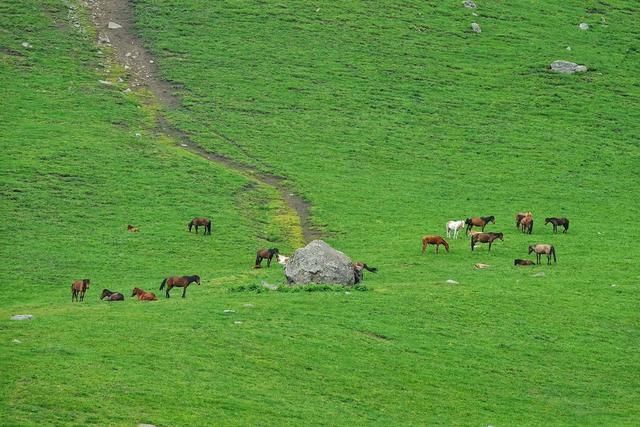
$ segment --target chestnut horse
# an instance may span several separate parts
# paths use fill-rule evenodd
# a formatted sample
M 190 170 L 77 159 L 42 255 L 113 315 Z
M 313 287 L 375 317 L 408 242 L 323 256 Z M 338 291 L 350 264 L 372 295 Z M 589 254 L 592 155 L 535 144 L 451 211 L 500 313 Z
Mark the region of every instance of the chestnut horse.
M 447 252 L 449 252 L 449 246 L 447 242 L 440 236 L 435 235 L 437 236 L 424 236 L 422 239 L 422 254 L 424 254 L 426 249 L 429 244 L 435 245 L 436 247 L 436 253 L 438 253 L 439 245 L 443 244 Z
M 564 227 L 564 229 L 563 233 L 567 233 L 567 232 L 569 228 L 569 220 L 566 218 L 560 218 L 552 217 L 550 218 L 545 218 L 545 225 L 549 224 L 547 223 L 552 223 L 553 227 L 553 232 L 556 233 L 557 231 L 557 227 L 560 225 Z
M 207 235 L 207 234 L 211 235 L 211 220 L 207 218 L 202 217 L 196 218 L 192 219 L 188 225 L 188 229 L 190 233 L 192 229 L 195 225 L 195 229 L 196 235 L 198 232 L 198 227 L 200 226 L 204 226 L 205 230 L 204 234 Z
M 477 217 L 469 218 L 465 219 L 465 223 L 467 227 L 466 230 L 466 235 L 471 230 L 473 226 L 481 227 L 482 232 L 484 232 L 485 227 L 489 222 L 495 224 L 495 216 L 487 216 L 485 217 Z
M 554 246 L 549 244 L 537 244 L 535 245 L 530 245 L 528 248 L 528 252 L 530 255 L 533 251 L 536 255 L 537 264 L 541 264 L 541 258 L 542 254 L 547 254 L 548 263 L 546 264 L 551 265 L 551 257 L 552 255 L 555 263 L 557 263 L 556 255 Z
M 365 269 L 369 271 L 374 273 L 378 271 L 378 269 L 374 267 L 370 267 L 365 263 L 359 262 L 355 262 L 354 264 L 353 262 L 354 278 L 354 284 L 357 284 L 364 280 L 364 271 Z
M 197 275 L 190 276 L 172 276 L 164 279 L 161 284 L 159 290 L 162 290 L 167 285 L 166 294 L 166 298 L 170 298 L 169 291 L 174 287 L 182 287 L 183 289 L 182 298 L 185 298 L 186 294 L 186 290 L 189 285 L 194 282 L 198 285 L 200 285 L 200 277 Z
M 523 217 L 520 221 L 520 223 L 521 231 L 526 234 L 530 234 L 532 233 L 533 225 L 533 218 L 531 214 L 527 214 L 527 215 Z
M 267 259 L 267 265 L 269 268 L 273 257 L 279 255 L 279 251 L 278 248 L 262 248 L 257 251 L 256 255 L 256 259 L 254 268 L 261 268 L 261 263 L 263 259 Z
M 516 224 L 516 228 L 520 228 L 520 223 L 523 218 L 529 215 L 531 216 L 533 214 L 529 211 L 527 212 L 518 212 L 515 217 Z
M 100 299 L 102 300 L 106 298 L 107 301 L 124 301 L 124 298 L 123 294 L 116 292 L 111 292 L 111 291 L 107 289 L 103 289 Z
M 82 302 L 86 291 L 89 287 L 90 283 L 90 279 L 84 279 L 80 280 L 77 280 L 73 282 L 71 286 L 72 296 L 72 303 L 75 297 L 76 302 L 78 302 L 78 295 L 79 297 L 79 302 Z
M 133 289 L 133 292 L 131 296 L 137 296 L 138 300 L 142 300 L 153 301 L 157 300 L 157 298 L 154 293 L 144 291 L 144 290 L 137 287 Z
M 514 266 L 528 266 L 536 264 L 533 261 L 524 259 L 515 259 L 514 262 Z
M 489 250 L 490 252 L 493 241 L 497 239 L 504 241 L 503 237 L 503 233 L 499 232 L 489 232 L 487 233 L 481 233 L 475 234 L 471 236 L 471 250 L 473 251 L 476 244 L 479 243 L 489 243 Z

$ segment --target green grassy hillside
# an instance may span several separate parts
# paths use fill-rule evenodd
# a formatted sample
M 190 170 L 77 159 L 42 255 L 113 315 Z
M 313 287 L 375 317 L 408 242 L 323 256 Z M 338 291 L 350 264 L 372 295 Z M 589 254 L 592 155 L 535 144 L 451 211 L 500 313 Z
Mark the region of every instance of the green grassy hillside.
M 0 81 L 5 94 L 0 109 L 2 252 L 0 306 L 0 424 L 131 425 L 142 422 L 158 425 L 433 425 L 634 425 L 638 412 L 640 320 L 636 269 L 639 206 L 634 192 L 640 182 L 638 54 L 637 5 L 633 2 L 478 2 L 477 18 L 459 2 L 309 3 L 224 2 L 161 0 L 135 2 L 137 25 L 165 78 L 182 84 L 183 107 L 161 113 L 202 146 L 267 172 L 279 175 L 312 203 L 313 221 L 331 245 L 381 270 L 366 277 L 367 292 L 246 291 L 282 281 L 281 267 L 251 270 L 255 248 L 273 243 L 287 254 L 296 248 L 276 191 L 186 152 L 155 130 L 155 115 L 161 107 L 142 104 L 137 94 L 124 94 L 123 70 L 110 62 L 110 52 L 97 50 L 86 10 L 51 1 L 5 2 L 0 8 Z M 471 252 L 466 237 L 452 242 L 450 253 L 420 255 L 420 236 L 443 233 L 446 220 L 494 214 L 498 222 L 488 230 L 505 232 L 505 241 Z M 130 299 L 119 305 L 99 302 L 97 296 L 103 287 L 128 293 L 134 285 L 154 291 L 168 274 L 201 274 L 203 286 L 189 288 L 188 296 L 144 304 Z M 554 243 L 558 252 L 558 265 L 518 269 L 511 264 L 534 242 Z M 586 64 L 591 71 L 578 75 L 552 75 L 546 66 L 558 58 Z M 214 218 L 213 237 L 186 233 L 188 219 L 202 214 Z M 70 282 L 88 276 L 93 283 L 83 304 L 70 304 Z M 514 213 L 532 209 L 535 220 L 533 236 L 524 236 L 514 228 Z M 569 216 L 570 233 L 555 235 L 542 223 L 545 216 Z M 8 320 L 18 312 L 37 316 L 28 323 Z M 142 227 L 139 235 L 125 232 L 128 223 Z M 483 26 L 481 35 L 469 30 L 473 21 Z M 472 269 L 476 262 L 491 264 L 487 270 Z M 588 32 L 577 29 L 580 21 L 591 24 Z

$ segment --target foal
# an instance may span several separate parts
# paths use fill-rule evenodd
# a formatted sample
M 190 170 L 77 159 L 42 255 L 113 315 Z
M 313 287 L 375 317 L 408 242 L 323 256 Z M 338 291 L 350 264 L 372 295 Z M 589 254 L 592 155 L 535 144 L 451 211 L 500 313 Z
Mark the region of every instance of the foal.
M 73 282 L 71 286 L 72 296 L 72 303 L 75 297 L 76 302 L 78 302 L 78 296 L 80 297 L 79 302 L 83 302 L 84 296 L 86 291 L 89 287 L 90 283 L 90 279 L 84 279 L 80 280 L 77 280 Z
M 547 223 L 552 223 L 553 227 L 553 232 L 555 233 L 557 232 L 557 228 L 560 224 L 564 229 L 563 233 L 567 233 L 567 232 L 569 228 L 569 221 L 568 219 L 563 217 L 563 218 L 552 217 L 550 218 L 545 218 L 545 225 L 549 224 Z
M 436 253 L 438 253 L 439 245 L 443 244 L 447 252 L 449 252 L 449 246 L 447 242 L 440 236 L 424 236 L 422 239 L 422 254 L 424 254 L 426 249 L 429 244 L 436 245 Z
M 267 259 L 267 265 L 269 268 L 273 257 L 275 256 L 279 256 L 279 252 L 278 248 L 262 248 L 257 251 L 256 255 L 256 259 L 254 268 L 261 268 L 261 263 L 263 259 Z
M 140 300 L 154 301 L 157 300 L 157 299 L 154 293 L 144 291 L 144 290 L 137 287 L 133 289 L 132 297 L 135 296 Z
M 489 250 L 490 252 L 493 241 L 497 239 L 504 241 L 503 237 L 503 233 L 490 232 L 488 233 L 481 233 L 475 234 L 471 236 L 471 250 L 473 251 L 476 244 L 479 243 L 489 243 Z
M 554 246 L 549 244 L 538 244 L 534 245 L 530 245 L 528 248 L 528 254 L 535 252 L 536 256 L 537 264 L 541 264 L 541 258 L 542 254 L 547 254 L 548 263 L 546 264 L 551 265 L 551 257 L 552 255 L 555 263 L 557 263 L 556 257 L 555 250 Z

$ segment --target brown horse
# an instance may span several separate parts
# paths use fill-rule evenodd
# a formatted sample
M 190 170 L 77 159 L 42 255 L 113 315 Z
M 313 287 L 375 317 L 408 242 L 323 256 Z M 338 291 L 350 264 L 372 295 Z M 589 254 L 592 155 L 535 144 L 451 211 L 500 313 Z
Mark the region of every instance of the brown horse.
M 530 260 L 520 259 L 515 259 L 514 262 L 514 266 L 528 266 L 536 264 L 534 262 Z
M 207 234 L 211 235 L 211 220 L 207 218 L 201 217 L 197 218 L 192 219 L 188 225 L 189 233 L 193 229 L 191 228 L 195 226 L 195 231 L 197 235 L 198 232 L 198 227 L 200 226 L 204 226 L 205 230 L 204 234 L 207 235 Z
M 495 224 L 495 216 L 488 216 L 482 217 L 465 218 L 466 231 L 466 235 L 474 226 L 481 227 L 483 233 L 487 223 L 491 223 Z
M 86 291 L 89 287 L 90 283 L 90 279 L 84 279 L 80 280 L 77 280 L 73 282 L 71 286 L 72 296 L 72 303 L 75 297 L 76 302 L 78 302 L 78 295 L 80 297 L 79 302 L 82 302 Z
M 255 263 L 254 268 L 261 268 L 261 263 L 263 259 L 267 259 L 267 266 L 270 267 L 270 264 L 273 257 L 279 255 L 279 251 L 278 248 L 262 248 L 257 251 L 256 255 L 256 259 Z
M 129 224 L 127 228 L 127 231 L 134 233 L 140 232 L 138 227 L 135 227 L 130 224 Z
M 516 228 L 520 228 L 520 223 L 523 218 L 529 215 L 533 215 L 532 214 L 529 210 L 528 212 L 518 212 L 515 217 L 516 224 Z
M 135 296 L 140 300 L 153 301 L 157 300 L 157 298 L 154 293 L 144 291 L 144 290 L 137 287 L 133 289 L 132 297 Z
M 555 263 L 557 263 L 556 255 L 554 246 L 549 244 L 537 244 L 535 245 L 530 245 L 528 248 L 528 252 L 530 255 L 533 251 L 536 255 L 537 264 L 541 264 L 541 258 L 542 254 L 547 254 L 548 263 L 546 264 L 551 265 L 551 257 L 552 255 Z
M 569 220 L 566 218 L 560 218 L 552 217 L 550 218 L 545 218 L 545 225 L 549 224 L 547 223 L 552 223 L 553 227 L 553 232 L 555 233 L 557 232 L 557 228 L 560 224 L 564 229 L 563 233 L 567 233 L 567 232 L 569 228 Z
M 528 214 L 526 216 L 521 219 L 520 223 L 521 231 L 526 234 L 531 234 L 533 229 L 533 219 L 532 215 Z
M 479 243 L 489 243 L 489 250 L 490 252 L 493 241 L 497 239 L 504 241 L 503 237 L 503 233 L 499 232 L 498 233 L 494 232 L 487 233 L 479 233 L 471 236 L 471 250 L 473 251 L 476 244 Z
M 103 289 L 100 299 L 102 300 L 106 298 L 107 301 L 124 301 L 124 298 L 123 294 L 116 292 L 111 292 L 111 291 L 107 289 Z
M 159 290 L 162 290 L 167 285 L 166 294 L 166 298 L 170 298 L 169 291 L 174 287 L 182 287 L 183 289 L 182 298 L 185 298 L 186 294 L 186 290 L 189 285 L 194 282 L 198 285 L 200 285 L 200 277 L 197 275 L 190 276 L 172 276 L 164 279 L 161 284 Z
M 355 262 L 354 264 L 353 262 L 354 278 L 354 283 L 357 284 L 364 280 L 364 271 L 365 269 L 369 271 L 374 273 L 378 271 L 378 269 L 374 267 L 370 267 L 365 263 L 359 262 Z
M 436 253 L 438 253 L 439 245 L 443 244 L 447 252 L 449 252 L 449 246 L 447 242 L 440 236 L 435 235 L 437 236 L 424 236 L 422 239 L 422 254 L 424 254 L 426 249 L 429 244 L 435 245 L 436 247 Z

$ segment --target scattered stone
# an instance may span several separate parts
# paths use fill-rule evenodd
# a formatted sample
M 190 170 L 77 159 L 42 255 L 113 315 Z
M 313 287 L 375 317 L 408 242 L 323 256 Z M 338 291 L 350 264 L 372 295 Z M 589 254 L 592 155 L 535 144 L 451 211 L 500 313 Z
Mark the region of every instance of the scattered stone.
M 243 307 L 250 308 L 256 307 L 254 306 L 256 305 L 249 303 L 245 303 L 247 304 L 243 304 Z
M 226 309 L 222 312 L 227 313 L 235 313 L 235 310 L 230 309 Z
M 584 23 L 580 23 L 578 27 L 582 30 L 587 30 L 589 29 L 589 25 L 588 24 L 583 22 Z
M 33 315 L 25 314 L 18 314 L 20 315 L 15 315 L 11 317 L 11 320 L 32 320 L 34 316 Z
M 571 51 L 573 49 L 569 46 L 567 46 L 566 49 L 567 51 Z
M 124 67 L 125 71 L 126 70 L 130 69 L 130 66 L 126 65 Z
M 183 147 L 188 147 L 188 145 L 186 144 L 181 143 L 180 145 Z
M 127 94 L 131 92 L 132 92 L 131 88 L 127 88 L 122 92 Z
M 119 24 L 111 21 L 108 24 L 108 28 L 111 29 L 119 29 L 123 27 Z
M 239 325 L 239 324 L 243 324 L 243 322 L 241 321 L 234 321 L 234 324 Z
M 473 32 L 477 33 L 481 33 L 481 29 L 480 25 L 474 22 L 472 23 L 471 24 L 471 28 Z
M 124 55 L 127 57 L 131 57 L 132 53 L 130 52 L 128 52 Z
M 155 62 L 153 60 L 149 60 L 149 63 L 153 64 Z
M 100 36 L 99 34 L 98 40 L 100 43 L 109 44 L 111 43 L 109 37 L 106 35 L 101 34 Z
M 111 85 L 114 84 L 110 82 L 105 80 L 99 80 L 100 83 L 106 85 Z
M 477 17 L 479 16 L 476 12 L 472 12 L 472 16 Z
M 490 267 L 488 264 L 478 263 L 477 262 L 474 266 L 474 268 L 479 269 L 484 269 Z
M 449 279 L 445 281 L 447 282 L 445 283 L 450 284 L 459 284 L 459 282 L 452 279 Z
M 345 291 L 345 295 L 351 295 L 351 292 L 347 291 Z
M 463 3 L 464 7 L 472 9 L 475 9 L 477 6 L 473 0 L 464 0 Z
M 15 343 L 19 344 L 23 342 L 17 339 L 13 339 L 12 342 Z
M 149 424 L 138 424 L 137 427 L 156 427 L 155 425 Z
M 22 42 L 21 45 L 25 48 L 32 48 L 32 45 L 27 42 Z
M 545 273 L 543 272 L 539 272 L 534 274 L 533 273 L 532 277 L 544 277 L 545 275 Z
M 355 279 L 353 264 L 351 259 L 343 253 L 334 249 L 322 240 L 314 240 L 304 247 L 296 250 L 285 265 L 285 275 L 289 284 L 308 284 L 312 283 L 321 284 L 331 284 L 354 285 Z
M 578 72 L 585 72 L 588 70 L 586 66 L 577 64 L 572 62 L 560 60 L 556 60 L 549 65 L 552 71 L 560 73 L 571 74 Z
M 135 134 L 136 139 L 137 138 L 141 138 L 141 133 L 137 132 Z

